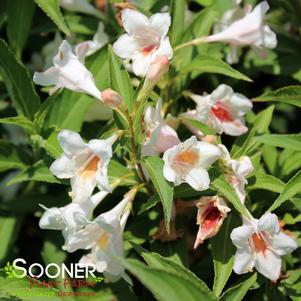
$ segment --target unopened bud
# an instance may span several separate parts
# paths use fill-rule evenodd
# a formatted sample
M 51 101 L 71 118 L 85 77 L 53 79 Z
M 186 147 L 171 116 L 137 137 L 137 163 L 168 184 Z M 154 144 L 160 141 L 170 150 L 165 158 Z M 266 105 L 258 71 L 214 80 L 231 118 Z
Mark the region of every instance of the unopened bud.
M 146 79 L 154 83 L 158 82 L 164 74 L 168 72 L 169 66 L 169 61 L 167 56 L 160 56 L 155 59 L 155 60 L 150 66 L 147 72 Z
M 110 89 L 107 89 L 102 92 L 101 91 L 102 100 L 105 105 L 109 107 L 118 107 L 121 105 L 122 99 L 120 95 L 115 91 L 109 88 Z

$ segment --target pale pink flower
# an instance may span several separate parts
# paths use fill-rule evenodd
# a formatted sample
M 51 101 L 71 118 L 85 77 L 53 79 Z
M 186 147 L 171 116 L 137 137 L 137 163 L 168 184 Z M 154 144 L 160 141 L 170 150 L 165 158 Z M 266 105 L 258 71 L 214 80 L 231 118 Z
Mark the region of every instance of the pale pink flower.
M 160 56 L 166 56 L 169 60 L 173 57 L 173 52 L 167 35 L 171 21 L 170 15 L 167 13 L 157 13 L 148 18 L 138 11 L 131 9 L 124 9 L 122 12 L 122 23 L 127 33 L 120 36 L 118 40 L 113 44 L 113 49 L 116 54 L 123 59 L 128 59 L 132 61 L 133 72 L 138 76 L 145 76 L 151 64 Z
M 224 84 L 222 84 L 210 94 L 203 96 L 192 94 L 190 96 L 196 103 L 196 110 L 191 111 L 183 115 L 200 121 L 215 129 L 216 132 L 220 134 L 223 133 L 234 136 L 239 136 L 248 131 L 248 129 L 245 125 L 244 118 L 243 116 L 252 109 L 252 102 L 243 95 L 239 93 L 235 93 L 231 87 Z
M 233 269 L 238 274 L 243 274 L 251 271 L 255 267 L 258 272 L 273 281 L 275 281 L 279 278 L 281 271 L 281 256 L 288 254 L 295 250 L 297 246 L 296 242 L 291 238 L 280 230 L 278 219 L 276 215 L 271 213 L 265 213 L 259 220 L 252 218 L 248 220 L 244 219 L 243 225 L 233 230 L 231 234 L 231 239 L 233 243 L 237 248 L 237 251 L 235 255 L 234 265 Z

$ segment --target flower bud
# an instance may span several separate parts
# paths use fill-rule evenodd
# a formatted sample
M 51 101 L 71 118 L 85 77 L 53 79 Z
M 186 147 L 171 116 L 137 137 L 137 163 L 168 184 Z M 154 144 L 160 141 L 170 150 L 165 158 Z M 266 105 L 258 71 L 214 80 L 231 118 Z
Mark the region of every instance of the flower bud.
M 121 105 L 122 99 L 120 95 L 115 91 L 109 88 L 109 89 L 104 90 L 101 94 L 103 103 L 107 106 L 112 107 L 118 107 Z
M 169 61 L 167 56 L 158 56 L 150 66 L 147 72 L 146 78 L 154 84 L 159 81 L 164 74 L 168 72 L 169 66 Z

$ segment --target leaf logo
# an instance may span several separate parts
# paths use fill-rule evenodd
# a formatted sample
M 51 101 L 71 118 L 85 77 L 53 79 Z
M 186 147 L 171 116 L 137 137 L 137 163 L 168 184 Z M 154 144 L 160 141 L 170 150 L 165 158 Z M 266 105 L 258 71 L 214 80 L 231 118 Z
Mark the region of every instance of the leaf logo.
M 7 278 L 13 278 L 15 277 L 13 271 L 14 273 L 14 267 L 10 264 L 9 260 L 4 268 L 5 273 Z
M 94 277 L 94 281 L 97 283 L 101 282 L 105 279 L 102 277 Z

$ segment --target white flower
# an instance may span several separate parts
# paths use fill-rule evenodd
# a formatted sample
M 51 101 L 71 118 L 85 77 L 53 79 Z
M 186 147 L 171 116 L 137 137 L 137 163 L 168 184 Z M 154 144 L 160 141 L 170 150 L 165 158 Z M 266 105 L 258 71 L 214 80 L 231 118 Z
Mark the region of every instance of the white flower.
M 98 17 L 102 16 L 101 15 L 99 11 L 86 0 L 59 0 L 59 5 L 64 8 L 70 11 L 83 13 Z
M 96 185 L 101 189 L 107 191 L 111 191 L 110 185 L 108 179 L 108 167 L 112 154 L 112 144 L 116 141 L 117 137 L 113 136 L 105 140 L 94 139 L 85 144 L 79 134 L 69 130 L 64 130 L 59 133 L 58 138 L 60 144 L 64 152 L 59 158 L 54 161 L 50 167 L 50 171 L 59 178 L 64 179 L 71 179 L 72 193 L 72 197 L 74 200 L 79 202 L 90 197 Z
M 275 214 L 267 213 L 259 219 L 245 220 L 242 226 L 234 229 L 231 234 L 232 243 L 237 247 L 233 269 L 237 274 L 241 274 L 249 272 L 255 267 L 258 272 L 273 281 L 275 281 L 279 278 L 281 271 L 281 256 L 288 254 L 297 248 L 296 242 L 291 238 L 280 230 L 278 220 Z
M 172 127 L 165 123 L 161 115 L 162 101 L 163 100 L 159 99 L 156 105 L 155 110 L 152 106 L 148 106 L 145 111 L 144 118 L 144 123 L 146 131 L 146 139 L 142 147 L 142 156 L 158 155 L 164 152 L 171 147 L 180 143 L 180 141 L 176 132 Z
M 190 113 L 189 115 L 215 129 L 216 132 L 220 134 L 223 133 L 234 136 L 243 135 L 248 129 L 245 125 L 243 116 L 252 109 L 252 102 L 243 95 L 239 93 L 235 93 L 231 87 L 224 84 L 222 84 L 209 95 L 203 96 L 193 94 L 189 96 L 197 103 L 196 110 Z
M 198 234 L 197 235 L 194 246 L 195 250 L 200 244 L 202 244 L 204 240 L 215 236 L 218 232 L 223 222 L 227 215 L 231 210 L 226 204 L 223 198 L 216 196 L 211 197 L 202 197 L 196 204 L 198 209 L 197 218 L 197 223 L 199 226 Z
M 218 145 L 222 152 L 222 156 L 221 159 L 225 167 L 225 175 L 228 180 L 236 192 L 241 202 L 244 203 L 246 197 L 245 186 L 248 182 L 247 183 L 246 177 L 252 173 L 254 169 L 252 162 L 248 156 L 243 156 L 237 160 L 231 158 L 229 153 L 227 149 L 223 144 Z
M 184 182 L 188 183 L 193 189 L 200 191 L 205 190 L 209 188 L 210 181 L 207 169 L 220 157 L 221 153 L 220 149 L 217 147 L 208 143 L 197 141 L 196 137 L 193 136 L 184 142 L 168 149 L 163 155 L 164 165 L 163 172 L 165 177 L 168 181 L 173 182 L 175 186 L 177 186 Z
M 138 76 L 145 76 L 151 63 L 155 61 L 158 56 L 166 56 L 169 60 L 174 55 L 167 35 L 171 21 L 170 15 L 167 13 L 157 13 L 148 18 L 146 16 L 135 10 L 129 9 L 124 9 L 122 12 L 122 23 L 127 33 L 122 35 L 113 45 L 113 49 L 116 54 L 123 59 L 131 59 L 132 61 L 133 72 Z
M 34 73 L 33 81 L 37 84 L 44 86 L 54 85 L 58 88 L 64 87 L 70 90 L 77 92 L 81 92 L 86 93 L 96 98 L 101 100 L 101 93 L 97 87 L 96 87 L 94 79 L 91 73 L 89 72 L 76 55 L 73 54 L 71 47 L 65 39 L 60 46 L 57 55 L 53 58 L 53 62 L 54 66 L 41 73 L 37 72 Z
M 107 43 L 108 43 L 109 39 L 108 35 L 105 33 L 104 28 L 104 24 L 101 22 L 99 22 L 98 28 L 96 33 L 91 41 L 85 41 L 79 44 L 75 47 L 75 52 L 76 54 L 79 58 L 81 62 L 84 62 L 85 57 L 86 57 L 94 53 L 101 48 Z
M 79 263 L 85 264 L 86 263 L 93 262 L 96 266 L 98 272 L 104 273 L 105 278 L 110 281 L 115 281 L 124 275 L 124 268 L 116 258 L 124 256 L 123 235 L 124 228 L 131 209 L 131 202 L 134 198 L 137 190 L 131 190 L 124 196 L 123 200 L 112 209 L 111 210 L 100 215 L 92 222 L 88 223 L 85 227 L 70 237 L 68 243 L 65 247 L 68 252 L 73 252 L 79 249 L 86 249 L 84 250 L 92 249 L 88 256 L 84 256 Z
M 277 39 L 275 34 L 268 26 L 264 24 L 264 19 L 265 15 L 269 8 L 268 2 L 264 1 L 256 6 L 251 12 L 247 11 L 245 15 L 242 17 L 243 11 L 238 9 L 228 12 L 224 18 L 228 21 L 232 19 L 234 22 L 228 25 L 224 23 L 224 27 L 222 31 L 204 39 L 208 42 L 227 42 L 233 45 L 242 46 L 250 45 L 251 46 L 269 48 L 275 48 L 277 44 Z
M 73 202 L 63 207 L 58 208 L 58 207 L 47 208 L 47 207 L 41 204 L 40 205 L 45 211 L 40 220 L 39 225 L 41 229 L 62 230 L 67 244 L 68 237 L 76 231 L 80 230 L 92 216 L 93 211 L 95 208 L 109 193 L 104 191 L 102 191 L 81 202 Z

